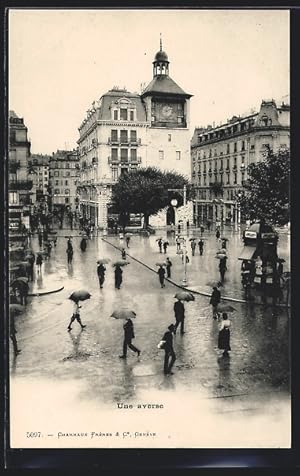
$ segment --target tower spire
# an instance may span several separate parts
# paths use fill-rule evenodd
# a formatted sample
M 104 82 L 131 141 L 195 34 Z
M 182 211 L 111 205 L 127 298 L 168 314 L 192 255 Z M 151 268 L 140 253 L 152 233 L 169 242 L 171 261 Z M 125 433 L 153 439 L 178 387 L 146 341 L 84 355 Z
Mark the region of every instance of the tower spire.
M 160 51 L 162 51 L 162 35 L 160 32 Z

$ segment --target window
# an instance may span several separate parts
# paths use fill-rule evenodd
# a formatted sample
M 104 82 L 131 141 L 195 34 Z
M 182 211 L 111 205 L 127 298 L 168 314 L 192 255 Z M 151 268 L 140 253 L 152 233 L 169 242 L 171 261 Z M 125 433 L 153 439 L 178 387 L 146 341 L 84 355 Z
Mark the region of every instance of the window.
M 245 149 L 245 141 L 244 140 L 242 141 L 241 150 L 244 151 Z
M 131 110 L 130 113 L 130 121 L 134 121 L 134 111 Z
M 237 144 L 235 141 L 234 146 L 234 152 L 237 152 Z
M 55 189 L 54 192 L 54 194 L 59 194 L 60 193 L 60 189 Z
M 68 180 L 65 180 L 65 185 L 68 185 Z
M 159 159 L 162 160 L 164 159 L 164 151 L 160 150 L 159 151 Z
M 121 149 L 121 161 L 123 162 L 127 162 L 128 160 L 128 149 Z
M 117 180 L 118 178 L 118 168 L 112 168 L 112 178 L 113 180 Z
M 9 192 L 9 204 L 17 204 L 18 202 L 18 196 L 17 192 Z
M 237 157 L 234 157 L 234 167 L 238 166 L 237 165 Z
M 59 176 L 59 171 L 54 171 L 54 176 L 57 177 Z
M 230 144 L 227 144 L 227 154 L 231 153 L 230 152 Z
M 137 142 L 137 131 L 133 130 L 131 130 L 130 133 L 130 141 L 133 142 Z
M 168 142 L 171 142 L 171 136 L 172 138 L 171 134 L 168 134 Z
M 128 131 L 126 130 L 121 130 L 120 133 L 120 139 L 121 143 L 127 143 L 128 141 Z
M 70 171 L 66 172 L 66 176 L 69 177 L 70 176 L 70 172 L 68 172 Z
M 176 160 L 180 160 L 181 158 L 181 151 L 176 151 Z
M 227 173 L 227 184 L 230 184 L 230 175 L 231 174 Z
M 113 113 L 114 120 L 118 120 L 118 110 L 114 110 Z
M 210 149 L 209 152 L 209 157 L 212 157 L 212 149 Z
M 65 197 L 65 203 L 69 203 L 69 198 L 67 197 Z
M 116 142 L 118 141 L 118 131 L 116 130 L 111 130 L 111 141 Z
M 237 184 L 237 173 L 234 173 L 234 184 Z
M 126 122 L 128 117 L 128 113 L 127 109 L 121 108 L 120 111 L 120 119 L 122 120 L 126 120 Z
M 136 160 L 137 158 L 137 150 L 135 149 L 131 149 L 130 152 L 130 156 L 131 160 Z
M 55 185 L 58 186 L 59 184 L 59 180 L 55 180 Z
M 118 149 L 116 148 L 112 148 L 111 151 L 111 157 L 113 160 L 117 160 L 118 158 Z
M 70 189 L 65 189 L 65 194 L 70 194 Z
M 227 159 L 226 168 L 229 169 L 229 159 Z
M 66 168 L 70 168 L 70 164 L 68 163 L 66 163 Z

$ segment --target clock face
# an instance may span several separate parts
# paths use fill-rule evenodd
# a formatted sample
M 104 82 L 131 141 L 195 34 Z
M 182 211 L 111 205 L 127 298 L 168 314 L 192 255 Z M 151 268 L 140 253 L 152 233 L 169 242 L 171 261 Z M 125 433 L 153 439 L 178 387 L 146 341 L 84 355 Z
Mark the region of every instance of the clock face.
M 162 110 L 162 114 L 164 118 L 168 118 L 167 119 L 171 117 L 173 113 L 173 109 L 172 106 L 166 105 L 164 106 L 163 106 Z

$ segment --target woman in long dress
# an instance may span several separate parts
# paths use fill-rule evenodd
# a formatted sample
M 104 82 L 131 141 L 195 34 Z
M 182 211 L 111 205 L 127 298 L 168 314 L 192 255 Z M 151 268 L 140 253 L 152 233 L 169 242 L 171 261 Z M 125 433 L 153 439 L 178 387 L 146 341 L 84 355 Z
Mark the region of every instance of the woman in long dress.
M 230 330 L 231 322 L 228 318 L 227 313 L 223 313 L 222 316 L 222 320 L 219 325 L 218 344 L 218 348 L 224 351 L 223 354 L 225 356 L 229 356 L 228 351 L 231 351 L 230 342 Z

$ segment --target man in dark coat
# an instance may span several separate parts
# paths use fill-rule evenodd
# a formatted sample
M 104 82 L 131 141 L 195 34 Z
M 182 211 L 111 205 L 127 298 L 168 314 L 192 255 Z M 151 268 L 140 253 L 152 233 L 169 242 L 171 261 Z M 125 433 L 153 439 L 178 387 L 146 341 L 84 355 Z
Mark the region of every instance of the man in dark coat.
M 115 269 L 114 274 L 115 272 L 115 288 L 120 289 L 122 282 L 122 276 L 123 272 L 120 266 L 116 266 Z
M 196 244 L 195 240 L 192 240 L 191 243 L 192 256 L 195 256 L 195 252 Z
M 125 323 L 123 327 L 124 331 L 123 352 L 124 353 L 118 357 L 126 359 L 127 355 L 127 349 L 128 347 L 139 355 L 140 355 L 141 351 L 132 344 L 132 339 L 135 339 L 133 322 L 128 318 Z
M 177 329 L 180 324 L 180 332 L 182 336 L 185 332 L 184 331 L 184 326 L 185 310 L 184 305 L 180 299 L 178 299 L 174 304 L 174 308 L 175 318 L 176 320 L 174 334 L 176 334 Z
M 227 269 L 226 262 L 227 258 L 225 257 L 221 259 L 220 258 L 219 268 L 221 279 L 222 284 L 224 282 L 225 274 L 225 273 Z
M 80 245 L 81 250 L 84 252 L 85 252 L 87 246 L 87 242 L 86 238 L 82 238 Z
M 201 257 L 203 254 L 204 242 L 201 238 L 198 243 L 199 250 Z
M 67 255 L 67 260 L 68 264 L 71 264 L 72 263 L 73 255 L 73 247 L 68 247 L 66 251 Z
M 168 253 L 167 252 L 167 248 L 169 244 L 168 241 L 164 241 L 163 244 L 164 254 Z
M 105 273 L 106 269 L 104 265 L 101 263 L 100 263 L 97 268 L 97 272 L 99 281 L 100 288 L 103 288 L 103 286 L 105 279 Z
M 162 253 L 162 239 L 160 239 L 158 240 L 159 252 Z
M 172 263 L 170 259 L 168 258 L 170 257 L 167 257 L 166 262 L 166 268 L 167 274 L 167 278 L 171 278 L 171 271 Z
M 173 348 L 173 334 L 175 330 L 175 327 L 172 323 L 169 327 L 168 325 L 168 330 L 164 335 L 162 339 L 165 343 L 164 348 L 165 352 L 164 363 L 164 374 L 167 375 L 173 375 L 173 372 L 171 371 L 176 359 L 176 355 Z M 170 358 L 171 356 L 171 360 L 170 362 Z
M 165 268 L 164 270 L 163 266 L 159 266 L 158 272 L 157 272 L 159 276 L 159 281 L 161 285 L 161 288 L 164 288 L 165 286 L 164 282 L 165 276 Z
M 35 256 L 33 252 L 32 252 L 28 258 L 27 261 L 28 261 L 30 265 L 27 270 L 28 279 L 31 281 L 35 280 L 34 279 L 34 270 Z
M 210 304 L 212 305 L 213 313 L 213 318 L 216 319 L 217 319 L 218 316 L 217 307 L 220 302 L 221 298 L 221 294 L 218 288 L 219 287 L 213 287 L 213 291 L 210 300 Z
M 16 355 L 18 354 L 22 351 L 18 348 L 17 342 L 16 335 L 17 332 L 15 326 L 15 319 L 13 314 L 11 314 L 9 323 L 10 325 L 10 338 L 12 342 L 15 356 Z

